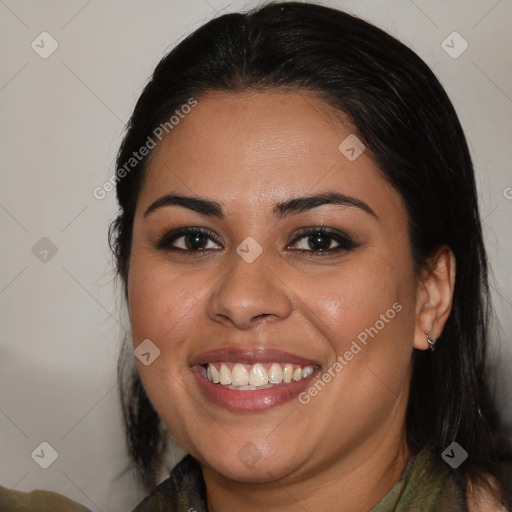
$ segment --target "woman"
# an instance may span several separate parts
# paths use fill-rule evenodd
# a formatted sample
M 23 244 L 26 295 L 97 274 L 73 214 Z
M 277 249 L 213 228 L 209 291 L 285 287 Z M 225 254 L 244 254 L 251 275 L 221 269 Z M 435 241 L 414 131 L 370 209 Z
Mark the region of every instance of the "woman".
M 117 162 L 121 169 L 135 152 L 164 131 L 156 149 L 116 184 L 121 212 L 111 232 L 119 273 L 125 284 L 135 348 L 160 355 L 148 365 L 141 359 L 132 386 L 123 397 L 131 454 L 149 488 L 166 442 L 161 420 L 192 457 L 177 474 L 196 475 L 194 494 L 178 488 L 187 505 L 198 510 L 277 509 L 374 510 L 464 510 L 464 494 L 481 511 L 474 489 L 486 497 L 490 510 L 499 510 L 503 490 L 493 490 L 499 482 L 497 421 L 483 377 L 488 309 L 486 257 L 482 241 L 472 165 L 462 130 L 447 96 L 427 66 L 407 48 L 383 32 L 344 13 L 311 4 L 270 4 L 248 15 L 230 14 L 212 21 L 187 38 L 160 63 L 137 104 Z M 398 491 L 393 487 L 416 454 L 426 476 Z M 286 384 L 286 365 L 292 380 Z
M 120 356 L 119 374 L 129 450 L 143 485 L 151 492 L 135 511 L 171 510 L 224 511 L 240 510 L 403 511 L 502 511 L 510 507 L 510 469 L 503 455 L 508 448 L 499 434 L 499 421 L 484 378 L 489 312 L 487 269 L 472 164 L 462 128 L 445 92 L 428 67 L 411 50 L 376 27 L 337 10 L 306 3 L 274 3 L 247 14 L 229 14 L 210 21 L 178 45 L 158 65 L 135 108 L 117 159 L 117 194 L 121 212 L 111 227 L 110 238 L 130 314 L 134 346 Z M 163 483 L 155 487 L 167 445 L 167 430 L 188 453 Z M 137 369 L 125 357 L 135 348 Z

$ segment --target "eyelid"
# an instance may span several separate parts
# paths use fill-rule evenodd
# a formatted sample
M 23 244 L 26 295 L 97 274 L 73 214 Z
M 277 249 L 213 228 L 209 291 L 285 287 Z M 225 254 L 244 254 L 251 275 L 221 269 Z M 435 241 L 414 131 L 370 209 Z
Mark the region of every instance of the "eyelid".
M 349 235 L 339 230 L 322 226 L 310 226 L 301 228 L 295 232 L 294 237 L 287 247 L 296 243 L 300 239 L 320 234 L 329 237 L 339 245 L 335 248 L 322 251 L 318 251 L 303 249 L 291 249 L 296 252 L 309 253 L 311 255 L 323 255 L 334 254 L 337 252 L 351 250 L 358 246 Z M 166 250 L 184 253 L 198 254 L 213 251 L 218 251 L 221 249 L 211 249 L 189 250 L 176 247 L 170 244 L 185 236 L 198 233 L 210 239 L 223 248 L 223 244 L 219 240 L 216 234 L 210 230 L 206 228 L 198 226 L 186 226 L 174 230 L 168 231 L 158 238 L 154 245 L 156 249 Z
M 336 241 L 339 245 L 333 249 L 330 249 L 326 251 L 310 251 L 302 249 L 295 249 L 298 251 L 307 252 L 315 254 L 325 254 L 334 253 L 338 250 L 350 250 L 359 246 L 348 234 L 336 229 L 322 226 L 312 227 L 307 227 L 299 229 L 292 241 L 289 245 L 296 243 L 300 239 L 304 238 L 307 236 L 313 236 L 318 234 L 326 236 Z
M 223 245 L 221 243 L 213 232 L 206 228 L 198 226 L 185 226 L 187 227 L 178 228 L 174 230 L 164 232 L 164 234 L 158 238 L 155 244 L 155 248 L 164 250 L 166 249 L 184 252 L 200 252 L 202 251 L 188 251 L 175 247 L 169 248 L 170 244 L 165 243 L 168 238 L 174 242 L 181 237 L 192 234 L 199 233 L 210 238 L 212 240 L 218 245 Z M 208 250 L 204 250 L 201 252 L 205 252 L 213 249 L 209 249 Z

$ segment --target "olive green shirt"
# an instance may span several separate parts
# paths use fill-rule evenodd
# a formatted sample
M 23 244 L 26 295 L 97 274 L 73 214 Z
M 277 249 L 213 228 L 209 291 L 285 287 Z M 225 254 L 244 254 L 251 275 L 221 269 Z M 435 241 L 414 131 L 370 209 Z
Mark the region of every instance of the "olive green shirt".
M 458 472 L 447 465 L 435 470 L 430 468 L 428 452 L 424 449 L 415 456 L 411 457 L 397 482 L 381 501 L 368 512 L 467 512 L 464 496 L 463 485 Z M 159 485 L 135 507 L 134 512 L 208 512 L 206 501 L 206 491 L 200 464 L 188 454 L 172 471 L 169 478 Z M 38 490 L 26 493 L 0 487 L 0 512 L 32 511 L 37 512 L 91 512 L 86 507 L 56 493 Z

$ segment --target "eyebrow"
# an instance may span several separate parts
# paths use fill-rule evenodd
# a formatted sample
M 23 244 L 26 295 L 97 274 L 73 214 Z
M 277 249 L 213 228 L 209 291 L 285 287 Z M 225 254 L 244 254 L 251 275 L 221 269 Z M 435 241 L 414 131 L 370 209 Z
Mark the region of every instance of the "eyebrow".
M 281 219 L 291 215 L 301 213 L 323 205 L 339 205 L 352 207 L 356 207 L 378 219 L 377 214 L 364 202 L 358 199 L 336 192 L 327 192 L 309 196 L 293 198 L 287 200 L 276 204 L 273 210 L 273 215 Z M 155 211 L 165 207 L 174 206 L 180 206 L 194 211 L 203 215 L 224 219 L 226 215 L 224 212 L 221 204 L 215 201 L 199 197 L 186 196 L 173 194 L 167 194 L 153 202 L 144 213 L 144 217 L 146 217 Z

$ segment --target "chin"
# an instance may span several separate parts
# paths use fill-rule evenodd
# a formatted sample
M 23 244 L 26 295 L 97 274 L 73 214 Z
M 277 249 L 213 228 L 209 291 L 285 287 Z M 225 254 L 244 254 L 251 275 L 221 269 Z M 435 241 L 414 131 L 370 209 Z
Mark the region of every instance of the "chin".
M 195 456 L 202 464 L 225 477 L 238 482 L 249 483 L 267 483 L 285 478 L 299 468 L 303 468 L 307 461 L 307 456 L 301 458 L 296 452 L 296 448 L 285 451 L 271 452 L 272 448 L 264 444 L 262 448 L 249 441 L 241 444 L 238 441 L 239 448 L 232 443 L 224 449 L 218 445 L 214 451 L 209 450 L 203 455 Z M 294 453 L 293 459 L 289 456 Z

